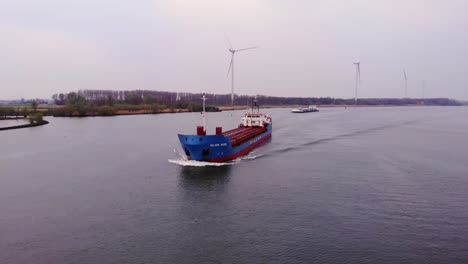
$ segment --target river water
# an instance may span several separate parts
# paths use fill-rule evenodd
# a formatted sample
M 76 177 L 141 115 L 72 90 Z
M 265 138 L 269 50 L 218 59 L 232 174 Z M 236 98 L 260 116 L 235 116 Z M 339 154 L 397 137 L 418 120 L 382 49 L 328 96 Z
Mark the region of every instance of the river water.
M 468 107 L 397 107 L 393 108 L 322 108 L 320 113 L 291 114 L 288 109 L 267 109 L 273 117 L 273 139 L 240 160 L 219 166 L 182 161 L 176 133 L 194 132 L 201 116 L 197 113 L 78 118 L 45 118 L 51 123 L 44 126 L 0 132 L 0 263 L 321 263 L 468 263 Z M 226 129 L 236 124 L 242 112 L 208 113 L 208 130 L 214 132 L 214 126 L 221 124 Z

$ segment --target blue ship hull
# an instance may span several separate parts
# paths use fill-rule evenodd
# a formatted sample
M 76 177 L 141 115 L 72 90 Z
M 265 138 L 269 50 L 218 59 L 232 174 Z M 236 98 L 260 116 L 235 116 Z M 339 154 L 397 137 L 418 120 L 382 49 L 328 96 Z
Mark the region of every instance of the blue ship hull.
M 215 162 L 222 162 L 232 160 L 247 153 L 254 148 L 271 137 L 272 131 L 272 124 L 269 124 L 265 132 L 249 139 L 242 143 L 236 146 L 232 146 L 230 137 L 222 135 L 188 135 L 178 134 L 178 138 L 187 157 L 192 160 Z

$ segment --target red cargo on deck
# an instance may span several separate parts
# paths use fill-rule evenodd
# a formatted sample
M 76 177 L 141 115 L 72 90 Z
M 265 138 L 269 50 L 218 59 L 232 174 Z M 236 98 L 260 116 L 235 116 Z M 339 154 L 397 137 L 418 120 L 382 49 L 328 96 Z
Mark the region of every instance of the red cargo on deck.
M 245 127 L 240 127 L 235 129 L 224 132 L 223 135 L 230 138 L 232 147 L 233 146 L 240 145 L 248 140 L 253 138 L 265 132 L 267 129 L 264 127 L 259 126 L 247 127 L 243 126 Z

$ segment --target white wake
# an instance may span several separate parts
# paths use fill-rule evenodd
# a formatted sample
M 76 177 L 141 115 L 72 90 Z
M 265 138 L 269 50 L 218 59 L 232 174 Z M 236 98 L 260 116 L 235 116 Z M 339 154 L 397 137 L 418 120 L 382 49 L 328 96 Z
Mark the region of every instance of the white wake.
M 178 159 L 168 159 L 169 162 L 175 164 L 182 166 L 202 167 L 213 166 L 223 166 L 232 165 L 238 163 L 238 161 L 228 162 L 223 163 L 213 162 L 198 161 L 182 159 L 180 158 Z
M 174 150 L 173 148 L 174 153 L 179 157 L 175 159 L 168 159 L 168 162 L 182 166 L 202 167 L 215 166 L 213 167 L 232 165 L 240 163 L 243 160 L 252 160 L 263 156 L 263 154 L 257 154 L 253 151 L 244 156 L 242 156 L 234 160 L 227 162 L 208 162 L 202 161 L 188 160 L 187 157 L 179 152 L 174 148 Z

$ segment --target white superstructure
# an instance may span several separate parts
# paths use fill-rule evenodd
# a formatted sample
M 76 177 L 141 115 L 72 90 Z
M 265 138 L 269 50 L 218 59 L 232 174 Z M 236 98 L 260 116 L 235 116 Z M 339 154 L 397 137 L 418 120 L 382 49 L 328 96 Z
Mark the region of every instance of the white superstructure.
M 265 126 L 265 124 L 269 124 L 273 123 L 271 118 L 268 114 L 258 113 L 245 113 L 242 117 L 240 126 L 249 126 L 247 127 L 254 126 Z

